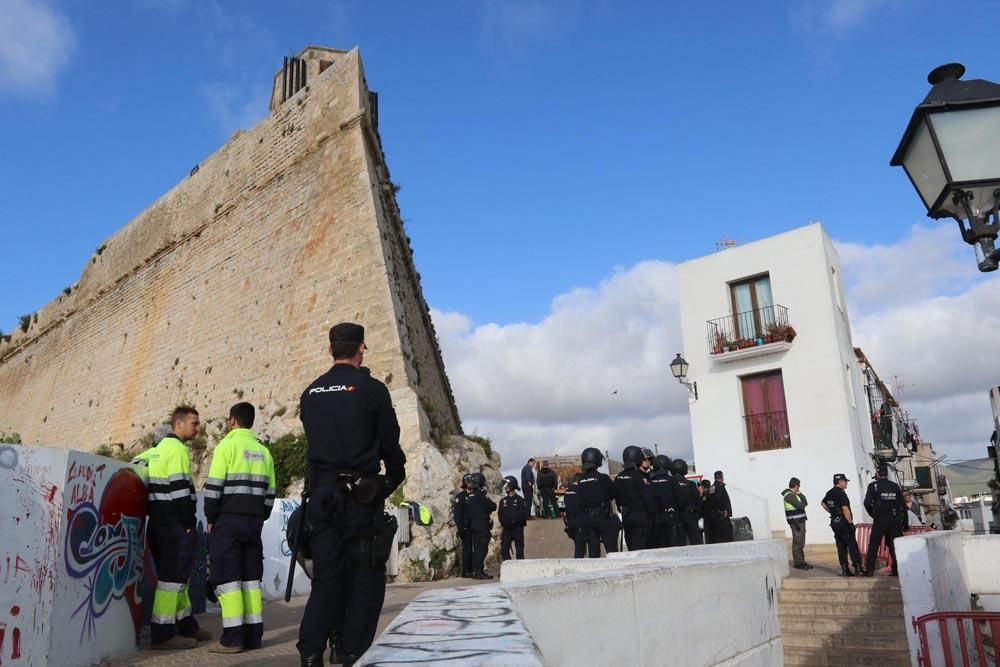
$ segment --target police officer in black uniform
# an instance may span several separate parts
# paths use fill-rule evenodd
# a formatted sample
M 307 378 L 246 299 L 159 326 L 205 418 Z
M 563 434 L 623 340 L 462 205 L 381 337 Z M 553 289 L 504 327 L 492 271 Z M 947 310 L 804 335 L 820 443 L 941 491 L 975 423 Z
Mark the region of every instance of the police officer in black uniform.
M 830 513 L 831 519 L 830 526 L 834 534 L 843 576 L 862 576 L 866 573 L 861 563 L 860 551 L 856 540 L 854 523 L 849 499 L 845 491 L 849 481 L 845 474 L 839 473 L 833 476 L 833 486 L 823 498 L 822 505 Z M 854 574 L 850 570 L 848 564 L 848 553 L 855 570 Z
M 574 543 L 574 558 L 581 558 L 586 557 L 587 547 L 587 541 L 579 527 L 578 517 L 579 513 L 579 500 L 578 489 L 582 473 L 576 473 L 569 487 L 564 492 L 564 531 Z
M 651 492 L 655 507 L 654 515 L 651 525 L 649 548 L 661 548 L 673 546 L 676 529 L 676 515 L 677 507 L 671 475 L 669 471 L 670 459 L 664 455 L 657 455 L 654 459 L 652 465 L 652 473 L 649 478 Z
M 876 470 L 876 479 L 869 484 L 864 501 L 865 508 L 874 519 L 867 551 L 865 574 L 870 577 L 874 575 L 876 557 L 882 540 L 886 542 L 892 561 L 891 576 L 898 576 L 898 567 L 893 540 L 902 535 L 908 526 L 907 510 L 900 486 L 887 478 L 888 473 L 887 466 L 881 464 Z
M 467 474 L 463 477 L 461 489 L 455 495 L 453 499 L 453 517 L 456 527 L 456 531 L 461 543 L 461 575 L 464 579 L 472 576 L 472 542 L 465 510 L 471 485 L 471 474 Z
M 623 451 L 623 460 L 624 468 L 616 477 L 614 483 L 615 498 L 622 515 L 625 542 L 630 552 L 647 548 L 651 518 L 656 511 L 646 474 L 640 467 L 644 460 L 653 458 L 651 450 L 629 445 Z
M 297 646 L 303 666 L 320 667 L 331 630 L 341 631 L 343 665 L 353 665 L 373 642 L 385 594 L 385 565 L 392 543 L 388 525 L 383 519 L 383 501 L 405 479 L 405 457 L 399 445 L 400 430 L 387 387 L 361 366 L 366 348 L 363 327 L 353 323 L 340 323 L 330 329 L 329 338 L 334 367 L 311 383 L 300 398 L 300 416 L 308 442 L 307 455 L 311 495 L 305 511 L 312 528 L 310 547 L 313 560 L 312 588 L 301 622 Z M 380 460 L 385 464 L 385 475 L 379 475 Z
M 497 505 L 489 498 L 485 490 L 486 479 L 482 473 L 477 472 L 471 474 L 472 489 L 467 500 L 465 513 L 469 527 L 472 546 L 472 571 L 471 578 L 478 579 L 491 579 L 494 577 L 484 572 L 484 563 L 488 551 L 493 523 L 490 516 L 497 509 Z
M 732 506 L 725 483 L 723 471 L 719 470 L 714 472 L 714 483 L 708 491 L 708 516 L 706 520 L 711 523 L 711 533 L 714 543 L 726 543 L 734 541 L 734 533 L 732 519 Z
M 672 476 L 678 516 L 675 546 L 693 545 L 702 544 L 702 535 L 698 525 L 698 519 L 701 514 L 701 498 L 693 482 L 687 479 L 688 465 L 684 459 L 674 459 L 669 466 Z
M 499 503 L 498 518 L 502 527 L 501 536 L 501 560 L 508 560 L 512 558 L 511 547 L 513 543 L 516 559 L 524 559 L 524 530 L 528 517 L 528 510 L 524 499 L 517 492 L 519 488 L 517 480 L 512 476 L 504 477 L 504 496 Z
M 598 469 L 603 462 L 603 456 L 598 449 L 591 447 L 585 449 L 580 456 L 584 470 L 578 483 L 577 493 L 578 499 L 577 528 L 581 539 L 585 541 L 589 558 L 600 558 L 600 547 L 603 542 L 606 552 L 610 553 L 618 551 L 618 538 L 619 528 L 611 514 L 611 501 L 617 499 L 614 484 L 608 475 L 601 473 Z M 582 557 L 578 546 L 577 553 Z

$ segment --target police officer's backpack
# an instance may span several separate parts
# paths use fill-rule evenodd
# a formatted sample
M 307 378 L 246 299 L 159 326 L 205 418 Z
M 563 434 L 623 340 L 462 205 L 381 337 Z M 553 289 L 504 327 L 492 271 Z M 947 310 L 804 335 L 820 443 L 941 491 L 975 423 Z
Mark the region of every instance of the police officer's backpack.
M 290 514 L 286 527 L 286 541 L 290 552 L 295 551 L 296 534 L 298 538 L 299 547 L 296 553 L 296 559 L 298 564 L 311 580 L 313 576 L 313 564 L 311 554 L 310 541 L 312 529 L 311 523 L 305 518 L 304 505 L 300 505 Z M 297 526 L 301 520 L 303 524 L 301 530 L 297 532 Z
M 414 523 L 421 526 L 428 526 L 433 524 L 433 517 L 430 508 L 422 504 L 415 501 L 407 501 L 400 504 L 400 507 L 407 508 Z

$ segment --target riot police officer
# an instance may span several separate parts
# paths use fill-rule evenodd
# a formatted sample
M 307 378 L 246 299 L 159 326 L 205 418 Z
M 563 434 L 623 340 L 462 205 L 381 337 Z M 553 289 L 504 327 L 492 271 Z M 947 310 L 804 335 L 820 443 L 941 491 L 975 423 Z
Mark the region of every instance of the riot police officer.
M 456 527 L 456 531 L 461 543 L 461 575 L 464 579 L 472 576 L 472 541 L 465 511 L 471 485 L 471 474 L 467 474 L 463 476 L 461 489 L 453 496 L 453 517 Z
M 908 526 L 908 517 L 902 490 L 899 485 L 887 478 L 887 466 L 881 464 L 877 469 L 875 480 L 869 484 L 864 502 L 865 508 L 873 518 L 873 524 L 867 550 L 865 576 L 874 576 L 875 562 L 881 541 L 885 540 L 892 560 L 891 575 L 898 576 L 898 568 L 893 539 L 902 535 Z
M 653 459 L 651 450 L 634 446 L 628 446 L 623 451 L 623 459 L 624 469 L 616 477 L 614 483 L 616 501 L 621 512 L 625 541 L 630 552 L 647 548 L 650 525 L 650 520 L 654 513 L 655 509 L 646 474 L 640 467 L 646 459 Z
M 578 489 L 582 473 L 575 473 L 571 483 L 564 493 L 564 531 L 574 543 L 574 558 L 582 558 L 586 556 L 587 546 L 587 541 L 580 531 L 578 519 L 579 511 L 579 500 Z
M 497 509 L 497 505 L 487 496 L 485 489 L 486 479 L 482 473 L 477 472 L 471 474 L 472 489 L 467 499 L 465 511 L 469 528 L 470 540 L 472 544 L 472 572 L 471 577 L 477 579 L 492 579 L 493 577 L 485 572 L 484 563 L 488 551 L 493 523 L 490 516 Z
M 651 525 L 649 548 L 660 548 L 669 547 L 673 545 L 676 528 L 676 514 L 677 508 L 671 475 L 669 470 L 670 458 L 664 455 L 659 455 L 654 458 L 652 465 L 652 473 L 649 479 L 651 493 L 655 506 L 655 510 Z
M 503 490 L 505 495 L 500 502 L 498 510 L 498 518 L 502 527 L 501 536 L 501 560 L 511 560 L 511 546 L 513 545 L 517 559 L 524 559 L 524 530 L 528 517 L 528 509 L 525 501 L 517 492 L 519 488 L 517 480 L 512 475 L 504 478 Z
M 856 540 L 854 523 L 849 499 L 845 491 L 849 481 L 845 474 L 838 473 L 833 476 L 833 486 L 826 494 L 821 502 L 824 508 L 830 513 L 831 519 L 830 526 L 834 534 L 840 563 L 843 576 L 861 576 L 867 574 L 861 563 L 860 551 Z M 854 566 L 855 572 L 851 572 L 848 565 L 848 553 Z
M 361 366 L 366 348 L 363 326 L 341 322 L 330 329 L 329 338 L 334 365 L 305 389 L 300 400 L 300 415 L 308 443 L 307 454 L 311 495 L 304 511 L 312 527 L 310 546 L 314 566 L 311 592 L 301 622 L 297 646 L 303 667 L 320 667 L 331 630 L 341 631 L 343 664 L 352 665 L 372 644 L 385 595 L 385 563 L 391 550 L 393 527 L 384 518 L 383 502 L 405 477 L 405 457 L 399 443 L 400 430 L 388 389 Z M 385 476 L 379 475 L 380 461 L 385 465 Z
M 693 482 L 687 479 L 688 467 L 686 461 L 682 459 L 674 459 L 669 466 L 672 474 L 674 495 L 675 495 L 678 516 L 675 546 L 693 545 L 702 544 L 702 535 L 698 525 L 698 519 L 701 513 L 701 500 Z
M 577 526 L 578 538 L 585 541 L 589 558 L 600 558 L 600 545 L 603 544 L 607 553 L 617 552 L 618 535 L 619 529 L 611 514 L 611 501 L 617 499 L 614 484 L 608 475 L 601 473 L 598 469 L 603 462 L 603 456 L 597 448 L 589 447 L 582 452 L 581 461 L 584 471 L 579 479 L 577 492 L 578 500 Z M 583 556 L 577 545 L 578 558 Z

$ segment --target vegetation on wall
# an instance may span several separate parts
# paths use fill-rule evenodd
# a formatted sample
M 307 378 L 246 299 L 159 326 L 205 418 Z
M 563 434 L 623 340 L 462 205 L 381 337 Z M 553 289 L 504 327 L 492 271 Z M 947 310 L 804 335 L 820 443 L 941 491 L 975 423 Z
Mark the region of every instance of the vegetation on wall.
M 274 462 L 276 482 L 276 497 L 284 497 L 288 488 L 292 482 L 305 477 L 307 470 L 306 454 L 307 448 L 307 442 L 303 433 L 289 433 L 273 441 L 265 440 L 263 444 L 270 450 Z

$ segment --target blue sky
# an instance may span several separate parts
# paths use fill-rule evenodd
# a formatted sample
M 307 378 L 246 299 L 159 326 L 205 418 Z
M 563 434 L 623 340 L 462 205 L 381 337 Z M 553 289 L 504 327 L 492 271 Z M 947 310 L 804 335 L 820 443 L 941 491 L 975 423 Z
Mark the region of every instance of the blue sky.
M 747 242 L 820 219 L 836 240 L 858 247 L 862 263 L 881 253 L 907 253 L 915 243 L 929 253 L 914 260 L 937 263 L 936 251 L 971 254 L 929 222 L 903 172 L 887 165 L 912 109 L 927 93 L 926 73 L 943 62 L 963 61 L 971 78 L 1000 78 L 992 40 L 972 38 L 975 29 L 1000 19 L 1000 3 L 952 2 L 947 15 L 969 17 L 966 28 L 943 31 L 940 4 L 922 0 L 856 0 L 688 3 L 491 1 L 421 3 L 373 2 L 234 2 L 139 0 L 111 2 L 0 0 L 0 120 L 5 128 L 0 173 L 4 259 L 5 287 L 0 293 L 0 329 L 7 331 L 74 282 L 96 247 L 217 149 L 233 131 L 264 118 L 272 75 L 283 58 L 310 43 L 361 49 L 369 85 L 380 93 L 380 130 L 427 297 L 439 320 L 453 316 L 441 337 L 470 335 L 482 327 L 542 327 L 568 293 L 600 297 L 603 287 L 652 259 L 667 265 L 711 252 L 722 235 Z M 984 280 L 962 267 L 942 274 L 917 296 L 928 299 L 959 298 Z M 466 421 L 505 434 L 494 417 L 473 413 Z M 926 400 L 952 400 L 981 389 L 970 384 Z M 543 441 L 570 446 L 548 434 Z

